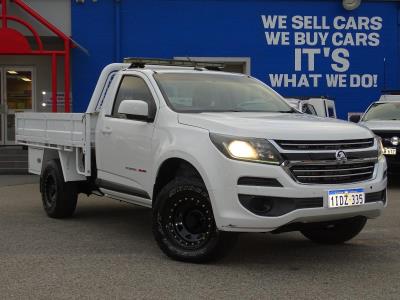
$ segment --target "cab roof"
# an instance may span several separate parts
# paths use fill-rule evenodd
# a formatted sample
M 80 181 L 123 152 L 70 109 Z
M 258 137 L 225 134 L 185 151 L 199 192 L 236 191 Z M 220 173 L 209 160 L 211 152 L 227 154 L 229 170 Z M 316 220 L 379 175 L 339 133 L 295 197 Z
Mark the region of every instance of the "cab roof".
M 385 95 L 381 95 L 380 99 L 377 101 L 378 103 L 389 102 L 400 102 L 400 94 L 383 94 Z
M 212 74 L 239 75 L 243 76 L 243 74 L 235 73 L 222 72 L 221 70 L 224 68 L 225 64 L 220 62 L 210 61 L 194 61 L 189 56 L 186 60 L 155 58 L 128 57 L 124 59 L 124 63 L 128 63 L 130 64 L 125 71 L 134 70 L 138 71 L 142 71 L 149 70 L 155 73 L 165 73 L 169 72 L 184 73 L 193 73 L 202 72 Z
M 215 70 L 209 70 L 205 68 L 193 67 L 168 66 L 152 65 L 146 65 L 146 66 L 139 68 L 128 68 L 124 70 L 124 72 L 135 71 L 137 71 L 149 74 L 160 73 L 180 73 L 203 74 L 210 74 L 221 75 L 242 76 L 247 76 L 249 75 L 238 73 L 227 72 Z

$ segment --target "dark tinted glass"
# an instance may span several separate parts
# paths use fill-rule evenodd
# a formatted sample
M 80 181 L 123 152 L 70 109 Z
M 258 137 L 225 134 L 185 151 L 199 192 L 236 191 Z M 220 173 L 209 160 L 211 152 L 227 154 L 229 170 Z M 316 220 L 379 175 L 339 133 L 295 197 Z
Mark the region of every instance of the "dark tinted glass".
M 333 107 L 329 106 L 328 107 L 328 117 L 334 118 L 335 116 Z
M 112 116 L 115 117 L 125 117 L 122 115 L 118 114 L 118 110 L 120 103 L 124 100 L 141 100 L 147 102 L 149 106 L 149 110 L 151 117 L 155 112 L 155 105 L 154 100 L 150 91 L 147 85 L 143 79 L 138 77 L 132 76 L 124 76 L 123 78 L 116 96 L 115 102 L 113 107 Z

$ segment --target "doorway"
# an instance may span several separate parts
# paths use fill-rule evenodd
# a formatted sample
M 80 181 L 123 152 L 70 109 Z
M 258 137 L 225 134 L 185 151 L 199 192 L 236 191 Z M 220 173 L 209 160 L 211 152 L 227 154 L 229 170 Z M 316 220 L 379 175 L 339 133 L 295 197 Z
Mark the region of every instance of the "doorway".
M 17 67 L 7 66 L 5 67 L 0 67 L 0 145 L 11 145 L 15 144 L 15 113 L 33 111 L 34 103 L 34 74 L 32 67 Z

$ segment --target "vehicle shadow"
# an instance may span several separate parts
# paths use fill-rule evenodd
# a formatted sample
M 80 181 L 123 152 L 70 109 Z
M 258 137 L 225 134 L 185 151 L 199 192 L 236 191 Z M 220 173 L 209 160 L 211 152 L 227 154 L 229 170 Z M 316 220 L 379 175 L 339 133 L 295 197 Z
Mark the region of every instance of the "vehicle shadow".
M 278 235 L 266 234 L 242 234 L 236 247 L 229 256 L 224 259 L 223 263 L 232 265 L 247 264 L 268 265 L 268 269 L 275 266 L 278 270 L 284 268 L 291 270 L 309 269 L 319 265 L 330 266 L 337 268 L 344 266 L 348 266 L 350 260 L 354 266 L 358 264 L 361 266 L 367 261 L 374 260 L 382 260 L 391 259 L 382 255 L 377 257 L 376 253 L 382 253 L 383 245 L 374 241 L 369 241 L 361 235 L 353 240 L 347 243 L 339 245 L 319 245 L 308 240 L 297 232 Z
M 258 233 L 246 233 L 240 234 L 238 243 L 223 260 L 210 264 L 215 266 L 222 265 L 231 265 L 256 264 L 261 266 L 266 265 L 270 268 L 296 270 L 322 264 L 337 267 L 347 265 L 350 260 L 353 265 L 357 264 L 361 265 L 370 260 L 386 260 L 391 258 L 384 257 L 382 249 L 389 241 L 380 240 L 379 236 L 362 233 L 348 244 L 328 246 L 319 245 L 309 241 L 298 232 L 277 235 Z M 146 256 L 158 259 L 169 260 L 158 248 L 151 232 L 152 214 L 151 209 L 105 201 L 106 203 L 100 205 L 86 204 L 79 208 L 74 218 L 69 221 L 88 228 L 93 235 L 93 239 L 98 239 L 97 235 L 101 235 L 103 251 L 117 251 L 124 255 L 133 252 L 145 253 Z M 377 253 L 381 253 L 378 258 Z
M 89 225 L 93 227 L 98 227 L 100 231 L 107 230 L 108 234 L 114 231 L 120 234 L 126 234 L 146 237 L 148 234 L 151 239 L 152 210 L 151 209 L 129 204 L 115 202 L 112 200 L 104 200 L 104 203 L 99 204 L 99 200 L 90 204 L 86 203 L 83 205 L 78 205 L 77 210 L 74 216 L 71 220 L 72 222 L 82 224 Z

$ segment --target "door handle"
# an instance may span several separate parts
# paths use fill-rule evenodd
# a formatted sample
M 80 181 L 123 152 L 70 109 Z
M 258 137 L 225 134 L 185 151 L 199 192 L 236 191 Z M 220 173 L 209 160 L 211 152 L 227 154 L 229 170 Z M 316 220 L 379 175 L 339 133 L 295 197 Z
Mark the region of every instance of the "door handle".
M 104 134 L 110 134 L 112 131 L 113 130 L 109 127 L 105 127 L 100 131 Z

